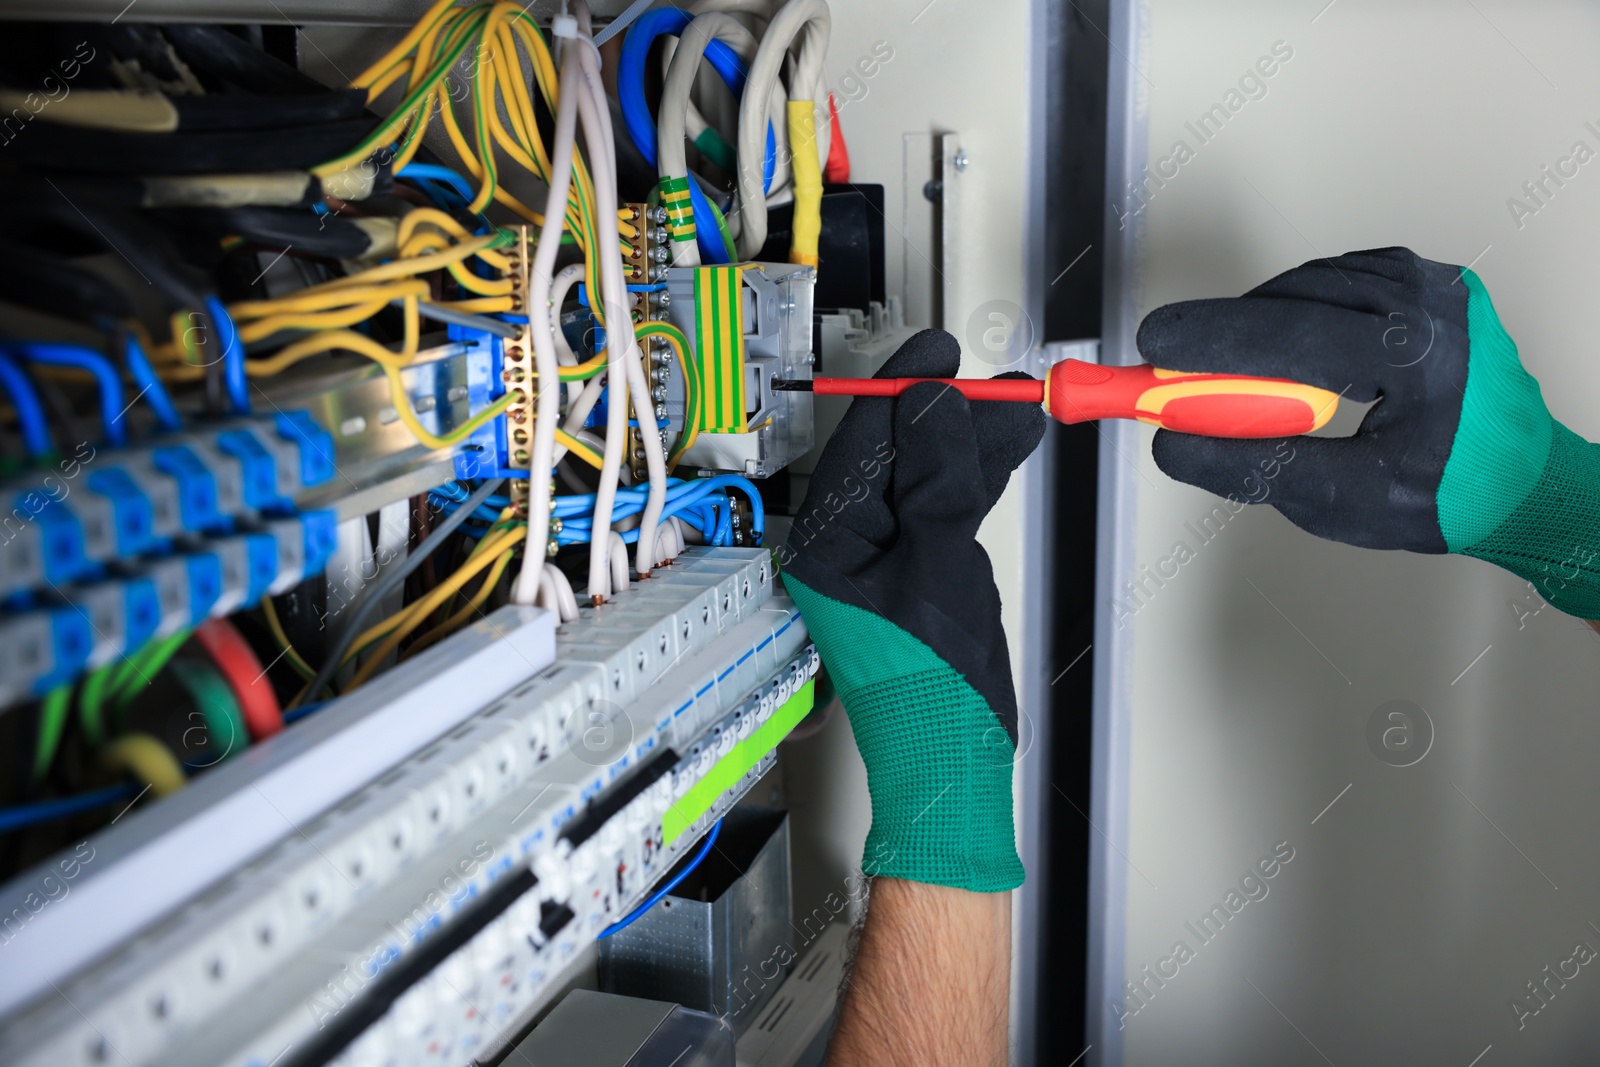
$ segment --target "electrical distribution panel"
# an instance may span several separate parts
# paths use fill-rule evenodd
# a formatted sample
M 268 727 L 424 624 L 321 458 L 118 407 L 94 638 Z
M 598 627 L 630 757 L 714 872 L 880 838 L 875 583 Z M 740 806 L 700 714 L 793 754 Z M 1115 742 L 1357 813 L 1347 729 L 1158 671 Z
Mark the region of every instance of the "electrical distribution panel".
M 771 546 L 820 440 L 812 395 L 771 386 L 813 374 L 816 323 L 869 312 L 815 307 L 817 293 L 882 298 L 881 187 L 849 185 L 848 151 L 822 75 L 831 22 L 823 0 L 785 0 L 770 12 L 576 5 L 553 16 L 481 0 L 329 7 L 300 27 L 273 4 L 144 2 L 121 12 L 64 0 L 59 21 L 8 22 L 0 36 L 0 251 L 0 949 L 0 1062 L 21 1067 L 495 1064 L 568 992 L 601 984 L 599 942 L 658 911 L 759 801 L 780 804 L 779 745 L 803 719 L 819 730 L 818 658 L 796 606 L 781 592 Z M 701 1044 L 771 1067 L 817 1060 L 842 962 L 837 931 L 808 944 L 784 982 L 737 1021 L 722 994 Z M 756 871 L 733 864 L 707 958 L 730 959 L 734 907 L 758 911 L 764 938 L 789 924 L 787 815 Z M 652 988 L 675 1004 L 699 994 L 670 980 Z

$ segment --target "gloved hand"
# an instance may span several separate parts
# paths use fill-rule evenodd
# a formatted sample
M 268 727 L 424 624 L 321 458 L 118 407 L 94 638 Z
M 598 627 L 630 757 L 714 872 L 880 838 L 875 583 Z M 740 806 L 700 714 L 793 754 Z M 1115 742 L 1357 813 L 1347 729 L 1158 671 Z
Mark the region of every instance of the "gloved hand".
M 1497 564 L 1534 583 L 1547 602 L 1586 619 L 1600 618 L 1600 450 L 1552 419 L 1535 380 L 1525 371 L 1480 279 L 1472 271 L 1423 259 L 1405 248 L 1362 251 L 1301 265 L 1234 299 L 1199 300 L 1163 306 L 1146 317 L 1138 332 L 1138 350 L 1156 367 L 1286 377 L 1332 390 L 1359 401 L 1380 400 L 1351 439 L 1294 438 L 1292 460 L 1281 464 L 1270 502 L 1291 521 L 1313 534 L 1363 547 L 1471 555 Z M 1225 496 L 1235 495 L 1273 450 L 1273 442 L 1212 439 L 1158 431 L 1154 441 L 1154 460 L 1167 475 Z
M 988 892 L 1014 889 L 1024 877 L 1013 841 L 1012 774 L 1017 733 L 1017 708 L 992 565 L 974 535 L 1016 468 L 1041 441 L 1046 417 L 1038 405 L 970 401 L 951 388 L 927 382 L 895 398 L 857 398 L 824 450 L 780 561 L 785 585 L 797 603 L 849 716 L 867 771 L 874 812 L 862 869 L 876 875 Z M 911 338 L 880 370 L 878 377 L 952 377 L 958 372 L 959 346 L 949 334 L 929 329 Z

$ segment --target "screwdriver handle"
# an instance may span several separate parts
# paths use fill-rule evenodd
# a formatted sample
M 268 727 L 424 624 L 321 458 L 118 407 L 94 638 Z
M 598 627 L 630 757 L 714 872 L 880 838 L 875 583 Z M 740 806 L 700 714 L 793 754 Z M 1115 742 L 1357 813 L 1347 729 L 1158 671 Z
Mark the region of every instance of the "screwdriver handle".
M 1053 365 L 1047 374 L 1046 409 L 1054 419 L 1067 424 L 1109 418 L 1132 419 L 1183 433 L 1226 438 L 1267 438 L 1300 435 L 1325 426 L 1338 407 L 1339 394 L 1290 380 L 1227 374 L 1186 373 L 1158 368 L 1145 364 L 1112 367 L 1069 359 Z

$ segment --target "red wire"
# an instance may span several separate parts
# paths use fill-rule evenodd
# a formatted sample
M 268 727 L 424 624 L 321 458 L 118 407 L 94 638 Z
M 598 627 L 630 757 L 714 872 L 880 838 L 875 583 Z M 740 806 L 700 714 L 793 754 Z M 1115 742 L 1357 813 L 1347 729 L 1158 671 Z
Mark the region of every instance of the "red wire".
M 850 182 L 850 162 L 847 148 L 839 119 L 838 109 L 834 96 L 830 91 L 829 96 L 830 120 L 830 148 L 824 171 L 824 178 L 828 183 L 837 184 Z
M 234 625 L 225 619 L 211 619 L 195 630 L 195 636 L 215 662 L 237 699 L 248 731 L 256 742 L 283 730 L 282 711 L 275 693 L 257 656 Z

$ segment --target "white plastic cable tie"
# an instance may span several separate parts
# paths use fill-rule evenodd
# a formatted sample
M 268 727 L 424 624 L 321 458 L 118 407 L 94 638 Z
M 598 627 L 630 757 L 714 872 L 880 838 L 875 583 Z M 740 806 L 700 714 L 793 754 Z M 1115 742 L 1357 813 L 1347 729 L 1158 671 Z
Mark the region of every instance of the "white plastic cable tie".
M 636 0 L 632 4 L 600 31 L 594 38 L 595 44 L 600 45 L 625 29 L 647 9 L 654 0 Z
M 567 14 L 558 14 L 552 19 L 551 34 L 557 38 L 574 39 L 578 38 L 578 22 L 574 16 Z

